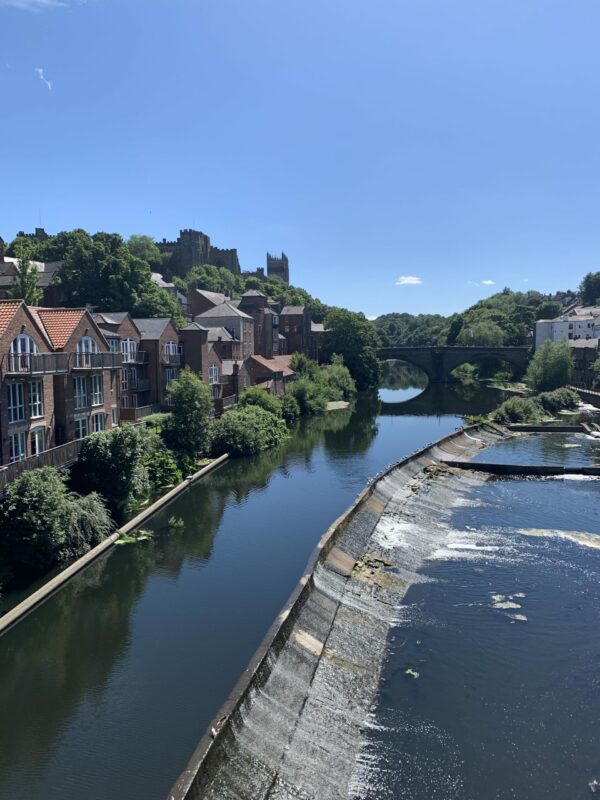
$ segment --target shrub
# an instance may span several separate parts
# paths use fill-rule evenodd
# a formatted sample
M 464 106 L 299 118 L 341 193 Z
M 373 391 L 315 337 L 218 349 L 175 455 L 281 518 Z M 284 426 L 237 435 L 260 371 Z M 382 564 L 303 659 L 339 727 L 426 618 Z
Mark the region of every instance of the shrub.
M 263 389 L 254 387 L 244 390 L 239 397 L 239 407 L 258 406 L 278 417 L 282 417 L 282 405 L 279 399 Z
M 332 363 L 323 370 L 323 374 L 325 386 L 325 390 L 329 400 L 351 400 L 356 394 L 356 385 L 348 369 L 344 364 L 343 356 L 335 354 L 332 355 Z
M 250 406 L 229 411 L 213 423 L 212 432 L 212 440 L 213 454 L 217 456 L 227 452 L 234 456 L 253 455 L 282 443 L 287 437 L 287 431 L 284 421 L 258 406 Z
M 544 410 L 550 413 L 555 413 L 561 410 L 572 410 L 577 408 L 579 401 L 579 395 L 573 390 L 564 387 L 550 392 L 541 393 L 537 398 Z
M 93 491 L 98 490 L 106 501 L 111 512 L 117 521 L 124 519 L 128 509 L 134 501 L 145 493 L 147 486 L 147 477 L 144 465 L 145 443 L 143 431 L 130 425 L 124 425 L 118 428 L 94 434 L 84 439 L 77 464 L 73 471 L 76 484 L 85 491 Z
M 209 439 L 210 419 L 213 409 L 213 401 L 210 389 L 201 379 L 187 368 L 181 372 L 179 377 L 171 383 L 168 393 L 171 405 L 171 413 L 169 417 L 164 423 L 162 430 L 162 435 L 166 444 L 179 455 L 184 456 L 194 460 L 207 451 L 209 446 Z
M 543 416 L 543 412 L 541 406 L 535 399 L 531 398 L 513 397 L 503 402 L 495 411 L 492 415 L 492 419 L 501 423 L 532 423 L 540 420 Z
M 289 425 L 293 424 L 300 416 L 300 407 L 295 397 L 291 394 L 286 394 L 281 398 L 282 416 L 286 423 Z
M 571 349 L 566 341 L 558 342 L 552 342 L 548 340 L 535 353 L 528 367 L 525 380 L 536 392 L 550 391 L 568 384 L 570 380 L 573 363 L 573 357 Z
M 17 572 L 27 571 L 36 573 L 44 571 L 56 564 L 64 563 L 85 553 L 109 534 L 112 526 L 109 515 L 100 497 L 95 492 L 85 498 L 68 492 L 65 474 L 51 467 L 43 467 L 25 472 L 9 485 L 1 508 L 0 550 L 5 561 L 12 564 Z
M 302 415 L 316 415 L 324 412 L 327 404 L 328 399 L 322 384 L 314 381 L 307 377 L 301 377 L 292 383 L 289 392 L 296 400 Z
M 182 479 L 182 473 L 178 466 L 175 456 L 170 450 L 164 448 L 155 450 L 148 454 L 147 463 L 148 478 L 151 496 L 155 497 L 159 496 L 167 489 L 179 483 Z

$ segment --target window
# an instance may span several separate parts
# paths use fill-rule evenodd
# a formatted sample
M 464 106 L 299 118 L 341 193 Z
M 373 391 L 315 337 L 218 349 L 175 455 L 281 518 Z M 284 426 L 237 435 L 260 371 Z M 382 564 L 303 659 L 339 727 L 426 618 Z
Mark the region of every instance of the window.
M 108 338 L 107 336 L 107 340 L 109 345 L 109 349 L 111 353 L 116 353 L 120 352 L 120 342 L 118 339 L 114 338 Z
M 45 448 L 45 428 L 41 427 L 31 429 L 30 438 L 30 453 L 32 456 L 44 452 Z
M 137 394 L 133 394 L 131 398 L 132 402 L 132 406 L 133 408 L 137 408 L 139 404 L 138 402 L 138 398 Z
M 137 344 L 135 340 L 127 339 L 121 340 L 121 352 L 123 356 L 123 362 L 128 363 L 135 362 L 136 358 Z
M 83 438 L 88 435 L 88 418 L 85 416 L 75 417 L 75 438 L 78 439 Z
M 43 387 L 43 381 L 32 381 L 29 386 L 29 412 L 31 418 L 38 418 L 44 416 Z
M 130 367 L 130 384 L 132 389 L 133 389 L 137 388 L 138 384 L 137 377 L 137 369 L 136 367 L 132 367 L 131 369 Z
M 166 368 L 165 371 L 165 387 L 168 388 L 172 381 L 176 380 L 178 376 L 178 368 Z
M 103 405 L 103 375 L 92 375 L 92 406 Z
M 126 394 L 121 397 L 121 407 L 124 408 L 128 408 L 129 406 L 129 398 Z
M 128 389 L 128 372 L 127 368 L 122 368 L 121 371 L 121 392 L 126 392 Z
M 39 354 L 39 349 L 35 341 L 29 335 L 22 333 L 17 336 L 12 342 L 10 347 L 9 364 L 10 371 L 15 372 L 26 372 L 30 371 L 31 363 L 31 354 Z
M 164 344 L 164 351 L 165 361 L 169 362 L 173 361 L 175 356 L 179 355 L 179 347 L 177 342 L 174 341 L 170 341 Z
M 279 316 L 275 314 L 273 316 L 273 326 L 274 328 L 279 326 Z
M 73 380 L 74 408 L 77 409 L 86 408 L 88 404 L 87 394 L 86 377 L 75 377 Z
M 76 348 L 75 364 L 79 367 L 92 367 L 92 354 L 98 353 L 98 348 L 97 344 L 93 338 L 89 336 L 83 336 L 78 342 Z
M 93 414 L 91 418 L 92 424 L 92 432 L 96 433 L 104 430 L 105 425 L 104 422 L 104 412 L 98 413 Z
M 20 432 L 9 435 L 9 454 L 10 462 L 12 463 L 23 460 L 26 455 L 26 441 L 25 432 Z
M 118 425 L 118 419 L 117 408 L 112 406 L 111 411 L 111 419 L 112 425 L 113 427 Z
M 12 383 L 7 385 L 8 397 L 8 416 L 9 422 L 17 422 L 25 419 L 24 406 L 24 398 L 23 383 Z
M 217 364 L 211 364 L 209 367 L 209 384 L 214 384 L 218 383 L 219 379 L 219 370 Z

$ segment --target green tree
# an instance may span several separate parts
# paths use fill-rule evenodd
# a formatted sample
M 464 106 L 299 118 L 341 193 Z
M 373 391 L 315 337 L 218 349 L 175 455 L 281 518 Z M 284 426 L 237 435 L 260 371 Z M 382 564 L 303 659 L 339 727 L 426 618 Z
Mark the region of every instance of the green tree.
M 252 387 L 244 390 L 240 395 L 238 405 L 243 408 L 249 406 L 258 406 L 278 417 L 282 417 L 282 408 L 281 401 L 263 389 Z
M 345 363 L 356 383 L 358 389 L 362 390 L 377 387 L 380 377 L 380 366 L 377 356 L 379 341 L 376 331 L 363 314 L 351 312 L 343 309 L 334 309 L 327 314 L 321 350 L 322 357 L 326 360 L 330 360 L 334 353 L 342 355 Z
M 26 248 L 21 245 L 18 249 L 18 262 L 15 268 L 15 275 L 14 280 L 9 290 L 9 296 L 15 299 L 22 299 L 27 305 L 35 305 L 39 304 L 43 294 L 42 290 L 38 287 L 39 274 L 37 268 L 33 265 L 29 259 Z
M 209 450 L 209 435 L 210 419 L 214 405 L 210 389 L 188 368 L 184 368 L 176 380 L 171 383 L 168 393 L 172 413 L 163 426 L 162 435 L 167 445 L 178 454 L 194 460 Z
M 132 507 L 146 492 L 147 478 L 144 462 L 145 450 L 145 438 L 142 430 L 131 425 L 126 424 L 118 428 L 94 434 L 84 439 L 74 474 L 78 487 L 87 491 L 98 491 L 104 498 L 115 519 L 119 522 L 123 521 Z
M 582 280 L 579 289 L 581 296 L 582 305 L 595 305 L 600 299 L 600 272 L 596 272 L 594 273 L 587 273 Z
M 212 438 L 214 455 L 229 453 L 233 456 L 240 456 L 253 455 L 281 444 L 288 436 L 285 421 L 257 405 L 248 407 L 230 410 L 213 423 Z
M 112 523 L 104 505 L 95 493 L 84 498 L 69 492 L 66 485 L 67 475 L 51 467 L 43 467 L 24 472 L 9 484 L 1 509 L 0 542 L 0 551 L 3 561 L 9 563 L 18 572 L 41 573 L 56 564 L 61 564 L 80 556 L 110 533 Z
M 146 235 L 131 235 L 127 241 L 127 247 L 132 255 L 148 263 L 153 271 L 160 271 L 162 264 L 160 251 L 152 238 Z
M 158 497 L 167 489 L 178 484 L 182 479 L 182 474 L 179 468 L 174 454 L 163 446 L 152 450 L 147 457 L 147 467 L 150 492 L 153 497 Z
M 542 320 L 554 319 L 560 315 L 562 310 L 562 307 L 560 303 L 556 301 L 547 300 L 540 303 L 536 310 L 536 320 Z
M 536 392 L 550 391 L 566 385 L 570 382 L 573 365 L 573 357 L 570 346 L 566 341 L 558 342 L 552 342 L 548 340 L 535 353 L 528 367 L 525 380 Z
M 327 393 L 330 400 L 351 400 L 356 394 L 356 385 L 347 367 L 345 366 L 343 356 L 334 353 L 332 356 L 332 363 L 324 369 L 324 379 Z
M 495 347 L 504 345 L 504 334 L 502 328 L 496 323 L 490 321 L 488 322 L 478 322 L 467 327 L 463 325 L 456 339 L 456 344 L 462 346 L 472 346 Z

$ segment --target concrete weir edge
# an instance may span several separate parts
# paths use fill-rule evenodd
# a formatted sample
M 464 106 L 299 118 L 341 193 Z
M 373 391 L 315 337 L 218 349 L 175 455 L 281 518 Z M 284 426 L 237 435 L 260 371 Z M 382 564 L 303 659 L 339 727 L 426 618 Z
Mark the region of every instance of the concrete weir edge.
M 241 707 L 252 688 L 264 682 L 267 659 L 270 653 L 279 654 L 293 630 L 296 619 L 314 587 L 314 572 L 319 562 L 327 558 L 352 518 L 372 496 L 381 480 L 396 470 L 413 462 L 418 463 L 419 471 L 436 464 L 446 467 L 466 463 L 456 459 L 457 454 L 452 443 L 461 436 L 476 442 L 475 433 L 486 430 L 499 437 L 513 436 L 506 428 L 487 422 L 459 428 L 418 450 L 388 467 L 373 478 L 359 494 L 353 504 L 338 517 L 321 537 L 311 554 L 302 576 L 227 698 L 209 724 L 187 764 L 168 794 L 166 800 L 195 800 L 198 795 L 198 784 L 201 779 L 203 768 L 221 737 L 225 735 L 235 712 Z
M 0 636 L 4 633 L 57 591 L 73 577 L 96 560 L 102 555 L 114 547 L 119 537 L 134 530 L 149 518 L 196 482 L 220 466 L 228 460 L 230 454 L 224 454 L 188 477 L 121 527 L 95 547 L 51 579 L 20 603 L 0 618 Z

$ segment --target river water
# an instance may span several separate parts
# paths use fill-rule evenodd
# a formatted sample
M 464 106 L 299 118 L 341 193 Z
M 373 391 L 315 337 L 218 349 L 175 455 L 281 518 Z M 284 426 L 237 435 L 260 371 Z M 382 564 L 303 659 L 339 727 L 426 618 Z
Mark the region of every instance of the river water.
M 279 451 L 227 464 L 178 499 L 153 520 L 154 541 L 115 548 L 0 638 L 0 799 L 5 800 L 162 800 L 185 765 L 206 726 L 228 694 L 297 581 L 316 542 L 331 523 L 353 500 L 369 479 L 389 464 L 462 425 L 462 414 L 484 412 L 499 403 L 500 394 L 491 390 L 410 387 L 410 380 L 386 396 L 385 406 L 375 398 L 360 400 L 355 411 L 338 412 L 302 424 L 291 440 Z M 183 519 L 183 528 L 169 528 L 169 518 Z M 4 609 L 18 598 L 6 597 Z

